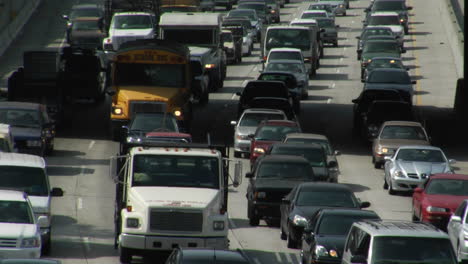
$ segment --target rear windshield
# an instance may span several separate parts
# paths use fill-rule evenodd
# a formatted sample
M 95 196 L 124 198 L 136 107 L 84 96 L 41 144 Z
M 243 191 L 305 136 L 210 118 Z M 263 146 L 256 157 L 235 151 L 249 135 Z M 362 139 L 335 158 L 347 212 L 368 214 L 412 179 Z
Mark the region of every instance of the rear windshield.
M 276 163 L 270 162 L 264 162 L 259 166 L 257 176 L 255 176 L 259 179 L 313 179 L 313 172 L 311 168 L 307 163 L 289 162 Z
M 240 122 L 239 126 L 257 127 L 260 122 L 266 120 L 281 120 L 286 119 L 284 115 L 280 114 L 264 113 L 248 113 L 244 114 Z
M 309 29 L 272 29 L 267 31 L 267 35 L 265 41 L 266 49 L 269 50 L 273 48 L 287 47 L 288 48 L 297 48 L 303 50 L 301 51 L 309 50 L 311 45 L 311 37 Z
M 270 52 L 269 56 L 268 57 L 268 61 L 275 60 L 294 60 L 303 61 L 302 56 L 303 55 L 299 52 L 295 52 L 289 51 L 291 52 L 285 51 L 276 51 L 274 52 Z
M 288 155 L 301 156 L 307 159 L 313 167 L 325 167 L 326 165 L 326 158 L 324 149 L 314 148 L 299 148 L 283 146 L 279 146 L 277 147 L 273 147 L 270 153 L 272 154 L 283 155 Z
M 151 21 L 151 17 L 148 15 L 122 15 L 120 16 L 115 16 L 114 19 L 113 24 L 114 22 L 113 28 L 118 29 L 148 29 L 153 28 L 152 22 Z
M 424 132 L 421 127 L 417 126 L 397 126 L 389 125 L 384 127 L 380 135 L 381 140 L 382 139 L 400 139 L 421 140 L 426 140 L 426 136 Z
M 400 25 L 399 18 L 396 14 L 395 16 L 371 16 L 369 19 L 369 25 Z
M 47 181 L 46 176 L 44 169 L 40 168 L 31 167 L 13 166 L 0 166 L 0 188 L 13 189 L 25 192 L 29 195 L 34 196 L 49 196 L 49 187 Z
M 298 127 L 296 126 L 278 126 L 270 125 L 268 126 L 264 126 L 259 129 L 256 134 L 255 137 L 256 140 L 271 141 L 282 141 L 287 134 L 300 132 Z
M 369 83 L 385 83 L 404 84 L 411 84 L 411 80 L 407 72 L 405 71 L 378 71 L 377 70 L 370 72 L 370 73 L 367 79 L 368 84 Z

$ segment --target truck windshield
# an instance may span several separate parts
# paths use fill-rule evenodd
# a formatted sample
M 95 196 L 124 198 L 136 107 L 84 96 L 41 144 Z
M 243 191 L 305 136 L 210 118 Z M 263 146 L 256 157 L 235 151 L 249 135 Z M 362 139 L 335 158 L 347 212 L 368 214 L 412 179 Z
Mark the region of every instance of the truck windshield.
M 116 29 L 148 29 L 153 28 L 153 27 L 150 16 L 148 15 L 120 15 L 122 16 L 118 16 L 114 17 L 114 26 L 112 26 Z
M 41 122 L 39 112 L 34 110 L 20 109 L 0 109 L 0 123 L 7 124 L 11 126 L 24 127 L 31 127 L 38 128 L 41 126 Z
M 266 42 L 265 40 L 267 50 L 274 48 L 286 47 L 289 48 L 298 48 L 305 51 L 310 49 L 311 43 L 310 33 L 308 29 L 273 29 L 267 31 Z
M 196 29 L 191 28 L 187 29 L 164 29 L 164 39 L 169 40 L 175 41 L 183 44 L 196 45 L 209 45 L 216 44 L 214 37 L 215 35 L 214 30 L 208 29 Z
M 134 85 L 151 86 L 174 87 L 176 88 L 185 86 L 185 64 L 132 64 L 120 63 L 116 65 L 115 80 L 115 85 Z
M 30 167 L 14 166 L 0 166 L 0 188 L 7 189 L 12 189 L 22 191 L 26 193 L 31 196 L 48 196 L 48 184 L 47 184 L 45 171 L 41 168 Z
M 217 157 L 192 156 L 182 155 L 135 155 L 133 161 L 133 169 L 132 186 L 157 186 L 180 187 L 208 188 L 219 189 L 220 182 L 219 177 L 220 165 Z

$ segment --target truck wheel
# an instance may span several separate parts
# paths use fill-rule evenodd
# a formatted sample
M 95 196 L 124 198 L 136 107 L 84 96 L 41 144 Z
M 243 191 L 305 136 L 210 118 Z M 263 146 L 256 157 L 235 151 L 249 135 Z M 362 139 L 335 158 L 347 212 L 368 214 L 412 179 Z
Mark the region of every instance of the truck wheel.
M 124 247 L 120 247 L 119 245 L 120 257 L 120 263 L 124 264 L 128 264 L 130 263 L 132 259 L 132 255 L 131 254 L 130 249 Z

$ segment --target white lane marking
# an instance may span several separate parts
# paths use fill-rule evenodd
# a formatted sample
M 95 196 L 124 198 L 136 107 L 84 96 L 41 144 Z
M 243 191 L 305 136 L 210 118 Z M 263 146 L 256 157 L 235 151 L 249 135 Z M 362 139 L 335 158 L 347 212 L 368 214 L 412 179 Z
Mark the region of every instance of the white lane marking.
M 234 222 L 230 219 L 228 219 L 229 224 L 231 228 L 232 229 L 236 229 L 237 227 Z
M 346 51 L 347 49 L 347 47 L 344 47 L 343 50 Z
M 247 85 L 248 81 L 249 80 L 244 80 L 242 84 L 243 89 L 246 85 Z
M 353 21 L 352 19 L 351 23 L 355 23 L 354 19 Z
M 327 101 L 327 104 L 330 104 L 332 100 L 330 97 Z
M 340 58 L 340 62 L 344 61 L 343 60 L 343 58 Z
M 236 97 L 236 94 L 234 92 L 231 97 L 231 101 L 232 100 Z
M 335 85 L 335 83 L 332 83 L 331 87 L 334 88 L 335 88 L 336 83 Z
M 253 69 L 253 71 L 257 71 L 257 67 L 256 65 Z
M 89 143 L 88 150 L 91 150 L 95 143 L 95 141 L 93 140 Z
M 77 200 L 77 207 L 80 211 L 83 207 L 83 201 L 81 197 L 78 197 Z
M 337 68 L 336 73 L 340 73 L 340 69 L 338 69 Z
M 88 237 L 84 237 L 82 239 L 86 250 L 88 253 L 91 249 L 90 246 L 89 238 Z

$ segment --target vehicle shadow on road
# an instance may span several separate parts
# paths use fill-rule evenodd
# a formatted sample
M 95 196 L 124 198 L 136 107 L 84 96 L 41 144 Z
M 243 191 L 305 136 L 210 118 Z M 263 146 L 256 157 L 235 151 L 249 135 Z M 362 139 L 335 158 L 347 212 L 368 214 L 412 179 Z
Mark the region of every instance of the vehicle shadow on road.
M 370 188 L 366 186 L 358 184 L 343 183 L 346 185 L 350 187 L 353 192 L 362 192 L 370 190 Z
M 77 167 L 63 166 L 47 166 L 47 172 L 49 176 L 74 176 L 82 174 L 93 174 L 95 170 L 94 169 Z
M 349 80 L 349 77 L 347 73 L 318 73 L 315 77 L 314 79 L 317 80 L 331 80 L 335 81 L 342 80 Z
M 291 252 L 272 252 L 256 250 L 243 250 L 251 260 L 251 263 L 268 263 L 283 264 L 281 263 L 288 264 L 296 264 L 300 263 L 299 255 L 299 251 L 293 253 Z

